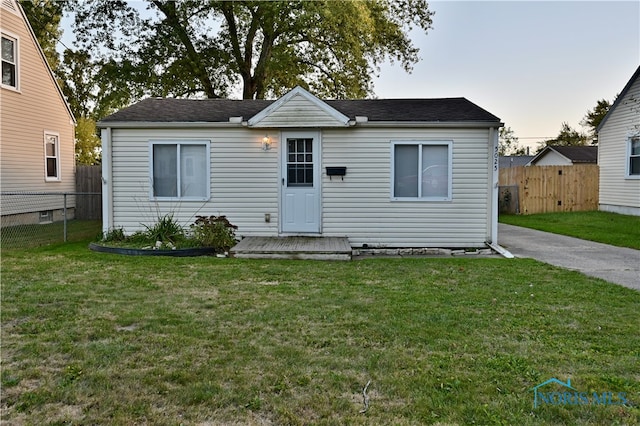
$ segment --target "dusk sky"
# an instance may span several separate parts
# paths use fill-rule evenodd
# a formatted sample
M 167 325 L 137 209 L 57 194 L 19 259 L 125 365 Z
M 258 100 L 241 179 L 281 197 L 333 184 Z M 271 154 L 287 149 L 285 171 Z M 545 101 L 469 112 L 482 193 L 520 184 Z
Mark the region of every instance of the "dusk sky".
M 430 10 L 437 12 L 433 19 L 433 29 L 427 34 L 414 30 L 411 34 L 414 44 L 419 47 L 421 60 L 410 75 L 405 73 L 399 65 L 384 64 L 381 68 L 380 77 L 375 80 L 375 95 L 379 98 L 402 98 L 465 97 L 499 117 L 519 138 L 521 144 L 535 147 L 538 141 L 557 136 L 563 121 L 581 131 L 579 122 L 588 110 L 593 108 L 599 99 L 612 100 L 621 90 L 640 64 L 640 0 L 623 2 L 569 1 L 565 2 L 523 1 L 438 1 L 429 3 Z M 73 36 L 65 19 L 63 40 L 71 43 Z
M 414 43 L 420 47 L 422 61 L 416 65 L 412 74 L 408 75 L 398 66 L 384 66 L 376 83 L 376 95 L 381 98 L 408 97 L 465 97 L 499 117 L 520 139 L 520 143 L 535 147 L 540 138 L 556 137 L 563 121 L 581 131 L 579 123 L 588 110 L 593 108 L 599 99 L 612 100 L 623 88 L 640 64 L 640 2 L 590 2 L 584 1 L 558 2 L 484 1 L 470 2 L 430 2 L 430 9 L 434 11 L 433 28 L 426 36 L 418 32 L 411 33 Z

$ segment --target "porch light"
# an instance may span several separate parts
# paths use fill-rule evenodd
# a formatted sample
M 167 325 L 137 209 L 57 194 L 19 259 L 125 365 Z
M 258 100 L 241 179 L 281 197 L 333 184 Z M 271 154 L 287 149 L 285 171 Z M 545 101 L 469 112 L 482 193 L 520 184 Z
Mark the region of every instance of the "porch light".
M 262 139 L 262 149 L 263 151 L 267 151 L 271 149 L 271 141 L 269 136 L 268 135 L 264 135 L 266 136 Z

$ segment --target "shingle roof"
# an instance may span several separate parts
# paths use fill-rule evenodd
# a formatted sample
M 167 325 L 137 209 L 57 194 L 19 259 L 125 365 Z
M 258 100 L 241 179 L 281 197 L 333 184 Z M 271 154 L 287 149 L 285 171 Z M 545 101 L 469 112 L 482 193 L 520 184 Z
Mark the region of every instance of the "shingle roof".
M 542 157 L 551 150 L 555 151 L 568 159 L 573 163 L 597 163 L 598 150 L 598 146 L 547 146 L 531 160 L 530 164 L 535 164 Z
M 598 146 L 552 146 L 551 148 L 569 159 L 574 163 L 597 163 L 597 158 Z
M 442 98 L 438 99 L 394 99 L 372 100 L 328 100 L 324 102 L 352 119 L 356 116 L 367 116 L 369 121 L 438 122 L 500 122 L 499 118 L 464 98 Z M 230 117 L 242 117 L 246 121 L 275 101 L 268 100 L 244 100 L 210 99 L 199 100 L 187 99 L 148 98 L 104 118 L 100 123 L 130 122 L 228 122 Z

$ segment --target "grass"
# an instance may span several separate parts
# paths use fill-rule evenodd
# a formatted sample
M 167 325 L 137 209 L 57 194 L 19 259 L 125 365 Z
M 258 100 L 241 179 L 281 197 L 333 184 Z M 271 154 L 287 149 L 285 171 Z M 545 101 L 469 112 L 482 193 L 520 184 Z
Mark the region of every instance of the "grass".
M 63 242 L 64 238 L 64 222 L 59 221 L 54 223 L 42 224 L 19 225 L 0 228 L 0 243 L 2 250 L 12 250 L 18 248 L 23 248 L 34 247 Z M 101 230 L 102 225 L 101 221 L 74 220 L 69 220 L 67 224 L 67 237 L 69 242 L 80 241 L 97 238 L 101 234 Z
M 535 229 L 548 232 L 570 236 L 617 246 L 631 248 L 640 250 L 640 217 L 599 211 L 586 211 L 582 212 L 550 213 L 526 215 L 500 215 L 499 221 L 503 223 Z
M 529 259 L 372 259 L 350 262 L 279 261 L 202 258 L 140 258 L 89 252 L 84 244 L 68 244 L 26 251 L 10 251 L 2 255 L 2 421 L 12 424 L 386 424 L 406 425 L 423 424 L 640 424 L 640 341 L 638 316 L 640 293 Z M 567 381 L 581 392 L 626 392 L 627 406 L 579 405 L 533 407 L 532 387 L 552 377 Z M 363 387 L 368 381 L 369 410 L 363 414 Z M 550 384 L 546 391 L 563 389 Z

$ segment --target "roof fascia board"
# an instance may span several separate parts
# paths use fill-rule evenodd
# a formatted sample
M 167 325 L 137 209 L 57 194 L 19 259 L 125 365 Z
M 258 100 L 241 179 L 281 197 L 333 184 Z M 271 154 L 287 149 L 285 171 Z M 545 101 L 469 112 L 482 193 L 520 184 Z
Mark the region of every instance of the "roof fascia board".
M 600 132 L 604 125 L 612 114 L 615 109 L 616 109 L 632 86 L 636 79 L 640 78 L 640 65 L 638 67 L 632 76 L 618 96 L 601 122 L 597 128 L 595 132 Z
M 240 123 L 218 122 L 158 122 L 136 121 L 121 121 L 105 122 L 101 121 L 97 123 L 97 128 L 248 128 Z M 399 122 L 395 121 L 383 122 L 370 122 L 364 123 L 357 123 L 355 127 L 370 127 L 387 128 L 391 127 L 408 128 L 414 127 L 435 128 L 493 128 L 505 126 L 503 122 Z M 286 128 L 286 126 L 278 126 L 278 128 Z M 251 128 L 258 129 L 261 127 L 248 127 Z M 294 127 L 300 128 L 300 124 Z M 330 127 L 321 127 L 325 129 Z
M 277 110 L 283 105 L 297 95 L 301 96 L 338 121 L 348 127 L 349 118 L 320 99 L 310 93 L 300 86 L 296 86 L 296 87 L 255 115 L 248 120 L 249 127 L 257 127 L 261 121 Z
M 413 121 L 370 121 L 362 123 L 354 123 L 356 127 L 418 127 L 441 128 L 492 128 L 503 127 L 505 123 L 499 122 L 488 122 L 484 121 L 472 122 L 459 122 L 455 121 L 447 122 Z
M 100 121 L 96 123 L 97 128 L 247 128 L 241 123 L 219 122 L 159 122 L 137 121 L 118 121 L 108 122 Z
M 22 7 L 19 2 L 16 1 L 15 4 L 16 4 L 33 42 L 34 43 L 54 86 L 56 89 L 67 111 L 74 126 L 77 125 L 73 112 L 62 91 L 50 66 L 33 30 Z

